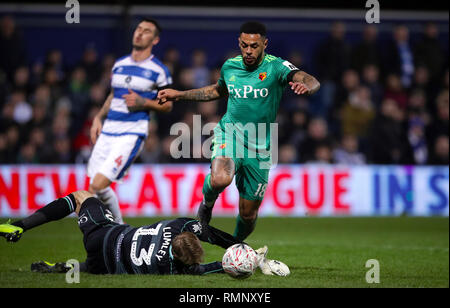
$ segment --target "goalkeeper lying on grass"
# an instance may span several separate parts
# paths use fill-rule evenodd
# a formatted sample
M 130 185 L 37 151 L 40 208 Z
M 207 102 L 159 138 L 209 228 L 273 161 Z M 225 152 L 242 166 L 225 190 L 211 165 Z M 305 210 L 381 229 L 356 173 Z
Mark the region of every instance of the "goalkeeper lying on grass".
M 90 193 L 86 191 L 76 191 L 63 198 L 59 198 L 40 209 L 28 217 L 10 224 L 0 224 L 0 235 L 5 237 L 9 242 L 15 242 L 19 240 L 24 232 L 48 222 L 61 219 L 75 212 L 78 216 L 78 224 L 83 236 L 83 241 L 87 256 L 87 260 L 80 265 L 81 271 L 96 274 L 188 274 L 199 275 L 213 273 L 223 273 L 221 262 L 214 262 L 207 264 L 201 264 L 204 254 L 200 241 L 204 241 L 221 247 L 225 249 L 239 242 L 236 238 L 229 234 L 210 226 L 202 227 L 198 220 L 187 218 L 179 218 L 172 220 L 164 220 L 151 225 L 136 228 L 128 225 L 115 223 L 113 215 L 107 207 Z M 70 268 L 63 263 L 52 264 L 42 261 L 31 265 L 31 270 L 39 272 L 67 272 Z M 267 246 L 257 250 L 260 267 L 265 274 L 277 274 L 271 272 L 267 265 L 270 260 L 266 260 Z

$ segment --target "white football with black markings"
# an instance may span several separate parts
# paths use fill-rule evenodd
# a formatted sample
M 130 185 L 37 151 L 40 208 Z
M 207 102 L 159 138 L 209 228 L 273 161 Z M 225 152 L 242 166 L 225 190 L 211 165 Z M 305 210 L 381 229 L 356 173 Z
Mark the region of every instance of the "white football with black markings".
M 222 266 L 225 272 L 232 277 L 241 279 L 250 277 L 255 271 L 258 266 L 258 260 L 256 252 L 249 246 L 245 244 L 241 243 L 242 244 L 236 244 L 228 248 L 225 253 L 222 260 Z

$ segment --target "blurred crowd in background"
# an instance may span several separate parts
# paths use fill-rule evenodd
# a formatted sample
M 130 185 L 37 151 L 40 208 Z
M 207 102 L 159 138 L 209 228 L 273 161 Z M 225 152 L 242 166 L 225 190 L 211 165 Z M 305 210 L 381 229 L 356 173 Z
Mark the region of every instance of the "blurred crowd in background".
M 411 41 L 408 26 L 398 24 L 392 28 L 391 41 L 379 43 L 377 26 L 366 25 L 358 44 L 349 44 L 346 39 L 346 24 L 336 21 L 330 29 L 329 38 L 313 47 L 315 58 L 313 63 L 304 63 L 302 54 L 294 49 L 286 60 L 316 76 L 321 83 L 321 90 L 312 97 L 296 96 L 287 88 L 281 102 L 278 117 L 279 163 L 388 164 L 449 165 L 449 75 L 447 54 L 438 39 L 439 29 L 433 22 L 425 24 L 420 39 Z M 100 58 L 94 46 L 87 46 L 78 64 L 73 67 L 65 67 L 64 54 L 59 50 L 49 50 L 44 62 L 28 63 L 22 37 L 13 17 L 5 16 L 0 21 L 0 164 L 59 164 L 86 163 L 92 149 L 89 132 L 93 117 L 102 106 L 110 90 L 111 69 L 118 55 L 108 54 Z M 218 122 L 226 110 L 226 100 L 201 103 L 176 102 L 171 113 L 153 115 L 145 147 L 137 162 L 146 163 L 166 163 L 207 162 L 208 159 L 174 159 L 170 154 L 170 145 L 177 136 L 170 136 L 170 129 L 173 123 L 183 122 L 192 127 L 194 115 L 201 115 L 202 123 Z M 175 88 L 181 90 L 202 87 L 216 82 L 220 75 L 220 64 L 216 67 L 207 67 L 207 54 L 201 49 L 193 50 L 189 67 L 180 63 L 180 51 L 174 46 L 164 51 L 163 61 L 172 73 Z M 226 54 L 223 59 L 234 55 Z M 192 151 L 201 151 L 193 147 Z

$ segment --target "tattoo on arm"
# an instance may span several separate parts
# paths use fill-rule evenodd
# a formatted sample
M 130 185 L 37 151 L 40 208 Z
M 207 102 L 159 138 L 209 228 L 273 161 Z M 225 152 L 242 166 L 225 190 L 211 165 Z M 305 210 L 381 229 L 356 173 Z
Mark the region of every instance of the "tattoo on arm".
M 313 79 L 314 78 L 310 75 L 302 71 L 298 71 L 293 77 L 293 81 L 296 82 L 300 82 L 305 84 Z
M 293 77 L 293 81 L 295 82 L 299 82 L 304 84 L 307 85 L 310 90 L 308 94 L 313 94 L 319 90 L 320 86 L 320 84 L 315 77 L 312 76 L 303 71 L 298 71 Z
M 179 98 L 183 100 L 194 101 L 208 101 L 215 100 L 224 96 L 225 92 L 225 91 L 222 90 L 218 84 L 214 84 L 203 88 L 184 91 L 182 96 Z
M 136 105 L 140 107 L 143 107 L 141 106 L 145 105 L 146 101 L 145 98 L 144 98 L 140 96 L 139 95 L 136 99 Z

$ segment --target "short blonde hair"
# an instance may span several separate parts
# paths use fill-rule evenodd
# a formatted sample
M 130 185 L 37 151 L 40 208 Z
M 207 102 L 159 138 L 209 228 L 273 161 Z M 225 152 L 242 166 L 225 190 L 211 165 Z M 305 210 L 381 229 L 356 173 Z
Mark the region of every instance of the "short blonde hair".
M 204 255 L 204 251 L 199 240 L 196 235 L 191 232 L 184 232 L 174 237 L 172 244 L 172 252 L 174 257 L 183 263 L 187 265 L 200 264 L 203 260 Z

